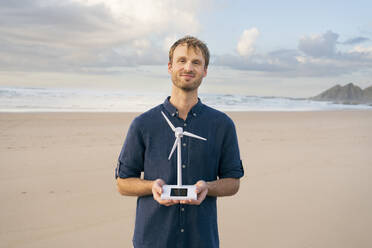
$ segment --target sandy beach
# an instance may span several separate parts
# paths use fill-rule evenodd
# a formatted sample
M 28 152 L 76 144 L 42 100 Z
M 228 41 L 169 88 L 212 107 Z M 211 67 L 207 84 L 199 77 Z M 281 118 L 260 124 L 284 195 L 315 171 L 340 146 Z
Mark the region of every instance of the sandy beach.
M 233 197 L 219 198 L 218 203 L 218 215 L 221 247 L 286 248 L 368 248 L 372 246 L 372 111 L 320 111 L 316 112 L 232 112 L 227 114 L 235 121 L 245 173 L 239 193 Z M 137 113 L 0 113 L 0 247 L 14 248 L 111 247 L 131 247 L 136 203 L 136 197 L 122 197 L 116 190 L 114 171 L 119 153 L 131 121 Z

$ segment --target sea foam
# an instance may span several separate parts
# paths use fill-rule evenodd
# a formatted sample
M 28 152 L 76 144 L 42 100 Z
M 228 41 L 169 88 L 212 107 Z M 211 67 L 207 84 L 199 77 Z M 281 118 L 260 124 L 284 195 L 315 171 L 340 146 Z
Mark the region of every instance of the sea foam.
M 7 87 L 0 87 L 0 112 L 143 112 L 163 102 L 167 95 L 166 93 L 148 93 L 128 92 L 116 90 L 99 90 L 77 89 L 33 88 Z M 368 109 L 372 110 L 372 106 L 364 105 L 352 105 L 334 104 L 330 102 L 325 102 L 313 101 L 306 99 L 300 99 L 280 97 L 266 97 L 250 96 L 234 94 L 200 94 L 201 101 L 210 106 L 223 111 L 309 111 L 361 109 Z

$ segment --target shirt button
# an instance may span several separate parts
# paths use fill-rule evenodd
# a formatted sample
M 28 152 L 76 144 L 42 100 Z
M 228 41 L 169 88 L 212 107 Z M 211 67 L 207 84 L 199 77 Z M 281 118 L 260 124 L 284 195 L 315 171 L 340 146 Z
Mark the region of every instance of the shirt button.
M 186 209 L 182 208 L 181 207 L 181 211 L 184 211 Z
M 175 113 L 172 113 L 172 116 L 175 116 Z
M 184 148 L 186 145 L 186 143 L 183 143 Z
M 197 114 L 195 113 L 193 113 L 193 115 L 195 118 Z
M 182 168 L 186 168 L 186 164 L 185 166 L 183 163 Z
M 188 126 L 186 125 L 188 124 L 184 123 L 184 127 Z
M 183 233 L 184 231 L 184 229 L 179 230 Z

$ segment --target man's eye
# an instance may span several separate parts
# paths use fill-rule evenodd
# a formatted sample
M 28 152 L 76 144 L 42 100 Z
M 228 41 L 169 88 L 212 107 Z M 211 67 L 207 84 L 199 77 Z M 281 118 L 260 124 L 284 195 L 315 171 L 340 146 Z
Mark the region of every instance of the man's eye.
M 198 65 L 199 64 L 201 63 L 198 61 L 194 61 L 193 63 Z

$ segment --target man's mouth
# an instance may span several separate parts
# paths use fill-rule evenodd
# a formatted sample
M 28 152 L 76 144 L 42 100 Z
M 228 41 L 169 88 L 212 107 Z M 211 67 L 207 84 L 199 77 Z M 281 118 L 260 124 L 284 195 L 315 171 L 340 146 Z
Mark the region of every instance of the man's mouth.
M 191 78 L 195 76 L 192 74 L 182 74 L 181 76 L 188 78 Z

